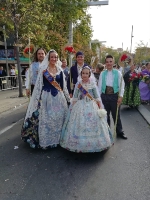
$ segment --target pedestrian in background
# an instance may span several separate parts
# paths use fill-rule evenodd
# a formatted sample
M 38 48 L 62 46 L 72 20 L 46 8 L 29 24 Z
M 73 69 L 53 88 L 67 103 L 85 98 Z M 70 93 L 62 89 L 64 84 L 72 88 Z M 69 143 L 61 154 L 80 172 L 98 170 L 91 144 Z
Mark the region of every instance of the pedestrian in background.
M 6 76 L 7 76 L 6 72 L 3 68 L 3 66 L 0 66 L 0 86 L 1 90 L 4 89 L 4 81 L 7 81 L 6 78 L 2 78 Z
M 104 69 L 104 65 L 102 63 L 98 63 L 96 67 L 96 69 L 94 73 L 94 75 L 96 79 L 97 84 L 98 84 L 99 78 L 99 77 L 101 73 Z
M 61 59 L 62 65 L 61 66 L 65 75 L 65 79 L 67 83 L 67 81 L 69 76 L 69 68 L 67 66 L 67 60 L 63 58 L 62 61 Z
M 123 79 L 124 77 L 125 87 L 125 92 L 124 92 L 122 104 L 127 105 L 131 108 L 139 106 L 141 104 L 139 88 L 140 76 L 139 72 L 138 74 L 136 70 L 136 65 L 134 64 L 132 64 L 129 71 L 124 74 Z
M 16 87 L 16 71 L 15 66 L 11 65 L 10 74 L 11 83 L 12 89 L 15 87 Z
M 150 102 L 150 63 L 146 63 L 146 67 L 145 69 L 141 71 L 142 79 L 139 84 L 139 88 L 140 92 L 141 102 L 144 104 L 149 104 Z

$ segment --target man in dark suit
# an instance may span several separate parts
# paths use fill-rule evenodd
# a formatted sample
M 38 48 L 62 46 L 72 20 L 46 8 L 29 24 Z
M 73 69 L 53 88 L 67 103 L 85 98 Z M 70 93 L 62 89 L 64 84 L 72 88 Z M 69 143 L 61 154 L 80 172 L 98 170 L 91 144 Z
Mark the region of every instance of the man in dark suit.
M 7 76 L 6 72 L 3 68 L 3 66 L 0 66 L 0 86 L 1 90 L 5 88 L 4 87 L 3 81 L 7 79 L 3 78 L 1 78 Z
M 71 67 L 69 76 L 67 82 L 67 87 L 71 98 L 72 98 L 74 90 L 75 84 L 77 83 L 77 79 L 80 73 L 81 68 L 85 65 L 84 62 L 84 56 L 83 52 L 79 51 L 76 53 L 76 61 L 75 65 L 74 65 Z

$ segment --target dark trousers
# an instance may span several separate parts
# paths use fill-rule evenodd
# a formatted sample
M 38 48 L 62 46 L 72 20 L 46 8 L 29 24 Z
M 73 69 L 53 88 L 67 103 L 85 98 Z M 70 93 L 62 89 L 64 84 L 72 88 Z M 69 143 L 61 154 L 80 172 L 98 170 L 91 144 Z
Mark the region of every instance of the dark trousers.
M 11 75 L 11 85 L 12 87 L 16 87 L 16 76 L 15 75 Z
M 34 89 L 34 85 L 31 85 L 31 96 L 32 94 Z
M 101 94 L 102 102 L 107 112 L 107 121 L 110 127 L 110 112 L 112 115 L 112 117 L 115 125 L 116 118 L 117 106 L 118 94 L 102 94 L 104 93 Z M 121 119 L 120 118 L 120 107 L 118 111 L 118 116 L 116 130 L 117 135 L 121 134 L 123 132 L 122 127 Z

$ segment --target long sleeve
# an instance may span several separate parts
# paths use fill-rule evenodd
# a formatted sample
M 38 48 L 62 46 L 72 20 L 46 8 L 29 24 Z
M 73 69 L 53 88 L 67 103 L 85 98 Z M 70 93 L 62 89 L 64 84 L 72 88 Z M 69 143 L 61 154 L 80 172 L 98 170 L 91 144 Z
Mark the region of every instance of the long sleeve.
M 32 65 L 30 65 L 30 67 L 26 73 L 26 79 L 25 83 L 26 89 L 30 89 L 30 87 L 32 76 Z
M 118 80 L 119 88 L 119 96 L 122 97 L 123 97 L 125 84 L 123 78 L 123 77 L 120 71 L 118 71 L 118 76 L 119 76 Z
M 102 73 L 104 72 L 101 72 L 98 83 L 98 89 L 101 96 L 102 91 L 101 87 L 102 89 Z

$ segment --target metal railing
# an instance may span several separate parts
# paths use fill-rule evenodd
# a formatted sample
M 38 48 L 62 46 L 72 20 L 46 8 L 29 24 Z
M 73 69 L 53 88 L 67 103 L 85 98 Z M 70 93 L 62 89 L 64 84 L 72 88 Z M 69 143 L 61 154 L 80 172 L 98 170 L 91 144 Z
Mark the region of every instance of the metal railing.
M 18 82 L 19 84 L 18 79 L 18 77 L 16 76 L 3 76 L 5 77 L 0 77 L 0 91 L 5 90 L 7 90 L 14 89 L 19 87 Z M 21 77 L 22 77 L 21 81 L 22 79 L 22 87 L 25 87 L 25 82 L 26 78 L 23 74 Z

